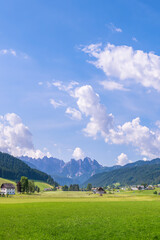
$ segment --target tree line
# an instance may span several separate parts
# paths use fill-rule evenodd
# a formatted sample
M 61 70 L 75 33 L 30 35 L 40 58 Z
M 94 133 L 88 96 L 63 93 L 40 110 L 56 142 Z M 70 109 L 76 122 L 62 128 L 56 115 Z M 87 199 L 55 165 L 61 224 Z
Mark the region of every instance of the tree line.
M 62 190 L 65 191 L 79 191 L 80 189 L 78 184 L 73 184 L 72 186 L 72 183 L 69 187 L 66 185 L 62 186 Z M 86 190 L 89 191 L 91 191 L 92 187 L 92 184 L 89 183 L 87 186 Z

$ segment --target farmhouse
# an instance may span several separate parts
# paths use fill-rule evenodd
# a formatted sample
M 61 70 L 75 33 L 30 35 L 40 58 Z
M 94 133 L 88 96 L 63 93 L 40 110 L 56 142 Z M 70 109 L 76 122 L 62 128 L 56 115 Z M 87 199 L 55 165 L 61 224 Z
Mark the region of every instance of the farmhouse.
M 101 187 L 100 187 L 96 189 L 96 193 L 101 194 L 105 194 L 107 192 Z
M 15 186 L 13 184 L 9 183 L 3 183 L 1 186 L 1 194 L 5 194 L 5 195 L 9 194 L 10 195 L 14 195 L 15 193 Z

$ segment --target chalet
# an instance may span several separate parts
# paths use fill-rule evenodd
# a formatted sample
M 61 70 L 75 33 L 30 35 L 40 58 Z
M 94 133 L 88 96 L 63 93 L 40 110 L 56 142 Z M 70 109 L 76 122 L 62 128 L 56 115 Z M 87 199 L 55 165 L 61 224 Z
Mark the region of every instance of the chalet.
M 138 190 L 144 190 L 145 189 L 143 185 L 139 185 L 137 186 Z
M 14 195 L 15 193 L 15 186 L 13 184 L 9 183 L 3 183 L 1 186 L 1 194 L 5 194 L 5 195 L 9 194 L 10 195 Z
M 106 194 L 106 192 L 102 187 L 98 187 L 96 190 L 96 193 L 101 194 L 99 195 Z
M 134 191 L 138 190 L 138 187 L 136 186 L 131 186 L 131 190 Z

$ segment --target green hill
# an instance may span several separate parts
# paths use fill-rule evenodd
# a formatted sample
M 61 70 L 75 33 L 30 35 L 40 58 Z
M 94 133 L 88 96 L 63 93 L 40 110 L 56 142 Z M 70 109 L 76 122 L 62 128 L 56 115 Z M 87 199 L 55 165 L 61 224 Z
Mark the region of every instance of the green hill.
M 0 186 L 4 183 L 10 183 L 16 186 L 16 183 L 13 181 L 7 180 L 9 179 L 0 178 Z
M 16 181 L 20 180 L 21 176 L 25 176 L 29 178 L 30 179 L 44 182 L 48 183 L 52 185 L 57 185 L 57 184 L 53 179 L 52 177 L 47 174 L 36 169 L 34 169 L 30 168 L 27 164 L 17 158 L 14 157 L 8 154 L 0 152 L 0 177 Z
M 89 183 L 93 184 L 91 185 L 96 187 L 99 186 L 106 186 L 111 185 L 118 182 L 122 185 L 120 186 L 131 185 L 136 185 L 144 183 L 151 184 L 156 184 L 160 183 L 160 164 L 145 164 L 147 165 L 128 167 L 123 167 L 119 169 L 111 171 L 112 172 L 106 172 L 94 175 L 84 183 L 84 186 L 87 186 L 88 182 Z

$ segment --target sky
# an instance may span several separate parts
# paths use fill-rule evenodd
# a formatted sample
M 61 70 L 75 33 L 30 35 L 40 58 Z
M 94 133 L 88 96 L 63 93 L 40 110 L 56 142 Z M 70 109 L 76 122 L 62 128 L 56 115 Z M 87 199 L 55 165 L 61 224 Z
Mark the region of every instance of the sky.
M 149 160 L 160 156 L 160 50 L 159 46 L 160 38 L 160 2 L 148 0 L 114 0 L 110 1 L 84 0 L 50 0 L 46 1 L 42 0 L 28 1 L 9 0 L 1 1 L 0 16 L 0 151 L 9 153 L 18 157 L 23 155 L 35 158 L 50 156 L 68 161 L 72 158 L 79 159 L 87 156 L 98 161 L 101 165 L 110 166 L 117 164 L 123 165 L 140 159 Z

